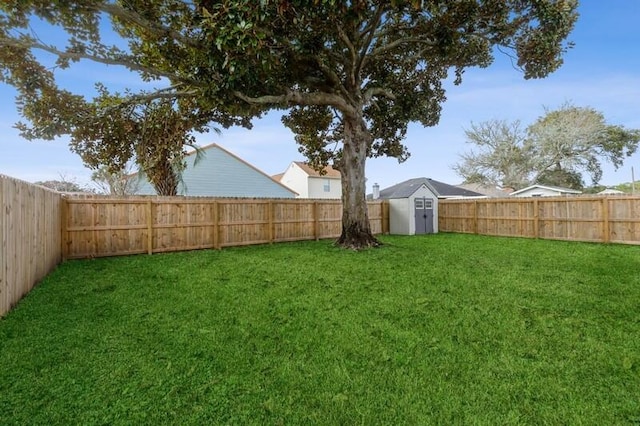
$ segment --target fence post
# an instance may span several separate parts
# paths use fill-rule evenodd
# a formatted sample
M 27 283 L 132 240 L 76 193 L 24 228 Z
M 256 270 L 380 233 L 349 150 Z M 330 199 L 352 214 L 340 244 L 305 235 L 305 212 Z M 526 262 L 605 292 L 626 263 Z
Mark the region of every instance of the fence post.
M 319 239 L 319 206 L 317 201 L 314 201 L 313 205 L 314 217 L 314 237 L 317 242 Z
M 153 211 L 152 200 L 148 200 L 147 203 L 147 251 L 149 255 L 153 254 Z
M 606 195 L 602 200 L 602 205 L 603 227 L 603 243 L 610 243 L 610 235 L 609 212 L 609 199 Z
M 61 260 L 66 261 L 68 257 L 68 234 L 67 230 L 68 216 L 68 204 L 66 196 L 60 196 L 61 220 Z
M 474 234 L 478 234 L 478 201 L 476 200 L 474 200 L 474 207 L 473 226 L 473 232 Z
M 538 198 L 533 198 L 534 219 L 534 236 L 536 239 L 539 238 L 539 202 Z
M 213 201 L 213 243 L 214 249 L 220 249 L 219 238 L 219 212 L 218 203 L 217 201 Z
M 385 235 L 389 233 L 389 223 L 388 206 L 388 202 L 389 201 L 385 200 L 381 202 L 381 214 L 382 218 L 381 229 L 382 234 Z
M 98 254 L 98 244 L 97 231 L 98 215 L 97 211 L 99 206 L 95 203 L 91 203 L 92 211 L 92 224 L 91 222 L 92 228 L 92 245 L 93 249 L 92 256 L 97 258 Z
M 268 211 L 268 226 L 269 242 L 271 245 L 274 241 L 275 230 L 274 227 L 274 206 L 272 201 L 270 200 L 267 205 Z

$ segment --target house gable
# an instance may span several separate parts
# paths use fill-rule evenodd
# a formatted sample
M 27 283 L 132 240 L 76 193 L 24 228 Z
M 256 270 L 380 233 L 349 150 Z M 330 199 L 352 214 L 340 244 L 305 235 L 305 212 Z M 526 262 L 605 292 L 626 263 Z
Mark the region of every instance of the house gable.
M 195 152 L 184 156 L 187 166 L 183 172 L 182 181 L 179 185 L 178 194 L 193 196 L 271 198 L 295 198 L 295 192 L 270 177 L 255 167 L 216 144 L 212 144 L 201 148 L 203 155 L 197 162 Z M 140 179 L 139 194 L 148 195 L 156 195 L 155 191 L 143 174 Z

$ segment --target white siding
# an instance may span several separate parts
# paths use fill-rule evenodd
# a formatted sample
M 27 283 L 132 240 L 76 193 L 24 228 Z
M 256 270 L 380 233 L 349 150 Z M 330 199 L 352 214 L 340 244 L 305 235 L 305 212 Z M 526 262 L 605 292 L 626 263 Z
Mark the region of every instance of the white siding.
M 389 199 L 389 232 L 393 235 L 412 235 L 408 218 L 413 211 L 409 209 L 409 198 L 402 198 L 400 199 Z M 414 229 L 413 233 L 415 233 Z
M 341 178 L 331 178 L 324 176 L 320 177 L 310 176 L 308 179 L 309 192 L 308 190 L 308 198 L 333 199 L 340 199 L 342 193 L 341 182 Z M 328 192 L 325 191 L 325 183 L 328 182 L 330 191 Z
M 309 198 L 308 175 L 298 166 L 292 162 L 284 173 L 280 180 L 280 182 L 290 188 L 294 191 L 298 193 L 298 198 Z

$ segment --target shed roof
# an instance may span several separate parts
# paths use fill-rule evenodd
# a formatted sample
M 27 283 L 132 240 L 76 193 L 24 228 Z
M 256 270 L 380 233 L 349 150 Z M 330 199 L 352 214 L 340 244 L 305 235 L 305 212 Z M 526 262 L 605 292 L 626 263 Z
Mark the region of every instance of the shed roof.
M 380 198 L 385 199 L 389 199 L 406 198 L 410 196 L 419 188 L 423 185 L 425 185 L 437 196 L 442 198 L 455 197 L 482 197 L 482 194 L 452 185 L 441 182 L 428 178 L 420 177 L 422 178 L 415 178 L 402 182 L 380 191 Z

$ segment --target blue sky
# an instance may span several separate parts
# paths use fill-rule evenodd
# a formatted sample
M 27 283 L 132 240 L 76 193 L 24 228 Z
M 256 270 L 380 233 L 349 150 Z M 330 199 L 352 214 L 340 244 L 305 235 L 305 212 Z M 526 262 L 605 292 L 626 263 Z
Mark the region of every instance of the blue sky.
M 460 154 L 471 147 L 465 142 L 464 130 L 473 122 L 477 123 L 492 119 L 519 120 L 527 126 L 544 113 L 544 107 L 555 108 L 568 101 L 577 106 L 590 106 L 603 113 L 609 123 L 622 125 L 628 128 L 640 128 L 640 30 L 637 25 L 640 20 L 640 0 L 582 0 L 579 9 L 581 15 L 570 39 L 577 45 L 566 54 L 564 66 L 544 80 L 524 80 L 521 73 L 514 69 L 506 56 L 498 56 L 492 66 L 486 69 L 472 69 L 467 71 L 460 86 L 449 85 L 440 123 L 433 128 L 425 128 L 417 124 L 411 125 L 405 142 L 412 154 L 410 159 L 401 164 L 390 158 L 370 159 L 367 164 L 368 191 L 376 181 L 383 188 L 413 177 L 427 177 L 453 184 L 462 181 L 451 169 Z M 83 166 L 79 157 L 69 151 L 67 138 L 50 141 L 25 141 L 12 126 L 20 119 L 15 106 L 13 88 L 0 83 L 0 173 L 28 181 L 56 179 L 62 174 L 84 183 L 89 181 L 90 171 Z M 222 134 L 209 133 L 198 137 L 198 144 L 217 143 L 270 175 L 284 171 L 291 161 L 303 159 L 298 152 L 293 136 L 280 122 L 280 114 L 275 112 L 254 123 L 253 129 L 234 128 L 223 130 Z M 63 86 L 80 93 L 90 93 L 96 80 L 116 88 L 141 87 L 136 76 L 115 67 L 97 66 L 82 62 L 61 74 Z M 631 166 L 635 169 L 636 180 L 640 180 L 640 153 L 636 153 L 617 171 L 605 163 L 602 184 L 613 185 L 631 180 Z

